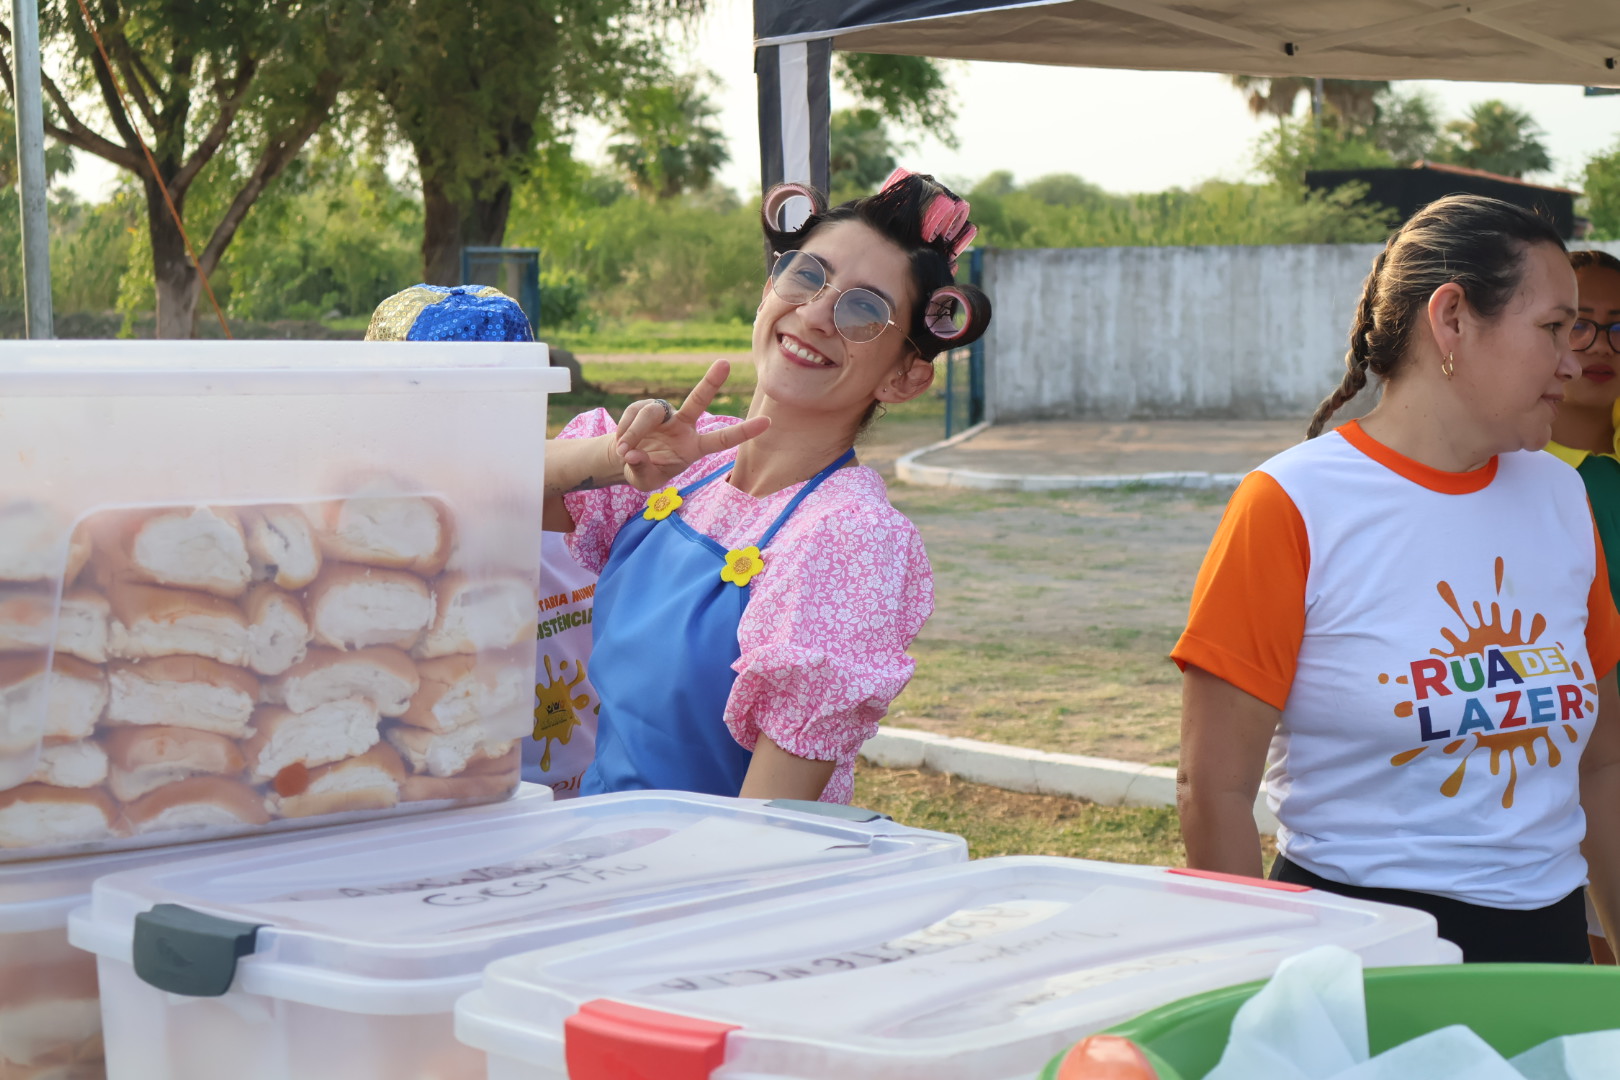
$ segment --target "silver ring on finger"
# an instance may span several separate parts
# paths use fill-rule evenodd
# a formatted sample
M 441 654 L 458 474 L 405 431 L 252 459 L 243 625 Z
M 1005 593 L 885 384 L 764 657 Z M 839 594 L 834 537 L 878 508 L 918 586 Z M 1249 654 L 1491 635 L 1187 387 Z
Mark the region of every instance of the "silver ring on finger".
M 653 404 L 661 406 L 664 412 L 662 423 L 666 423 L 672 418 L 676 411 L 672 404 L 668 401 L 663 399 L 651 399 Z

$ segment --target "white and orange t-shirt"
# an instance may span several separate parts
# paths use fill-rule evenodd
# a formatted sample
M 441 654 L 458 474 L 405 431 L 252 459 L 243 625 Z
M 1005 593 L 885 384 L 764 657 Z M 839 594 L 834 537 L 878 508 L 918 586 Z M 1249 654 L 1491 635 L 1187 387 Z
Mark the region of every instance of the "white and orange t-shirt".
M 1265 774 L 1269 801 L 1280 822 L 1279 847 L 1290 860 L 1329 880 L 1369 887 L 1414 890 L 1499 908 L 1534 909 L 1558 901 L 1585 882 L 1578 765 L 1598 712 L 1596 682 L 1620 661 L 1620 626 L 1583 486 L 1575 472 L 1545 453 L 1503 454 L 1473 473 L 1449 473 L 1429 468 L 1376 443 L 1355 422 L 1279 454 L 1245 478 L 1231 500 L 1198 576 L 1186 630 L 1171 654 L 1179 664 L 1199 667 L 1283 711 Z

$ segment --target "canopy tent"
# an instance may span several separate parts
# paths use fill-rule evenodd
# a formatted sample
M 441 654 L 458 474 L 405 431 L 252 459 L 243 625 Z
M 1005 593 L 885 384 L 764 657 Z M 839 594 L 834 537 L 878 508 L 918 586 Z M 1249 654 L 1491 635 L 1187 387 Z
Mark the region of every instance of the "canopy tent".
M 792 180 L 828 187 L 829 110 L 828 89 L 830 50 L 1081 66 L 1378 80 L 1435 79 L 1620 86 L 1620 1 L 1594 0 L 1299 0 L 1000 0 L 754 0 L 763 185 Z

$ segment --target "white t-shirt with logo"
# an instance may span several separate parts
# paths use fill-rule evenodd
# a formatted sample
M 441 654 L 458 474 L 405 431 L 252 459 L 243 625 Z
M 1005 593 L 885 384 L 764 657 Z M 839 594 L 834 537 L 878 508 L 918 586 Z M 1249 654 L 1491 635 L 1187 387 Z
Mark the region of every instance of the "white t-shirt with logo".
M 1498 908 L 1533 909 L 1554 903 L 1585 883 L 1578 764 L 1597 717 L 1597 681 L 1620 660 L 1620 627 L 1583 485 L 1572 469 L 1540 452 L 1503 454 L 1478 471 L 1459 474 L 1430 469 L 1375 442 L 1354 422 L 1275 456 L 1247 478 L 1234 495 L 1199 574 L 1188 626 L 1172 654 L 1281 709 L 1266 776 L 1269 801 L 1281 824 L 1278 847 L 1290 860 L 1329 880 L 1361 886 L 1419 891 Z
M 561 533 L 547 532 L 543 534 L 540 608 L 536 645 L 536 700 L 534 733 L 523 745 L 522 779 L 549 785 L 558 799 L 577 796 L 581 779 L 593 757 L 600 700 L 589 679 L 589 668 L 596 577 L 577 563 Z

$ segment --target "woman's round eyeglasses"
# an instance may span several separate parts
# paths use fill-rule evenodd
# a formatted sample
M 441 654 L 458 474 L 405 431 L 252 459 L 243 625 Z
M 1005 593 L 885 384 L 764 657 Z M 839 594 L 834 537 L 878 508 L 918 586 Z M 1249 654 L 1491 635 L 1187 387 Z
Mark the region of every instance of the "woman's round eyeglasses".
M 1620 354 L 1620 322 L 1603 325 L 1587 319 L 1577 319 L 1572 325 L 1570 333 L 1570 347 L 1575 351 L 1586 351 L 1595 344 L 1600 330 L 1606 333 L 1610 350 Z
M 842 337 L 853 343 L 872 342 L 890 326 L 899 328 L 892 318 L 892 308 L 882 296 L 869 289 L 859 287 L 841 290 L 830 284 L 828 267 L 815 255 L 794 249 L 778 254 L 769 277 L 773 292 L 787 303 L 797 306 L 813 302 L 828 288 L 838 294 L 833 310 L 834 326 Z

